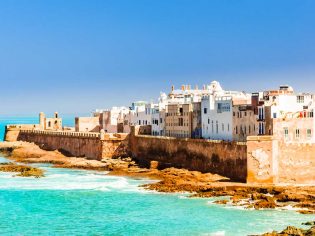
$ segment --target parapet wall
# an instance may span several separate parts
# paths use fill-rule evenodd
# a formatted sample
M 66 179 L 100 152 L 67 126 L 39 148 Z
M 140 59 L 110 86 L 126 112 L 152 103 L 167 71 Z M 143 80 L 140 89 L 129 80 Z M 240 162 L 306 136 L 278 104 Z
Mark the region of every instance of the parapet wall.
M 22 129 L 33 130 L 39 130 L 40 128 L 39 124 L 16 124 L 14 125 L 7 125 L 5 128 L 5 135 L 4 140 L 9 142 L 16 141 L 20 132 Z
M 149 166 L 152 160 L 159 162 L 159 168 L 171 167 L 184 168 L 204 172 L 216 173 L 230 178 L 231 180 L 235 181 L 246 182 L 247 170 L 246 143 L 201 140 L 193 139 L 182 139 L 166 137 L 158 137 L 146 135 L 137 135 L 137 131 L 134 127 L 131 132 L 129 146 L 133 156 L 141 165 Z
M 254 136 L 248 138 L 247 144 L 248 148 L 248 174 L 247 183 L 259 183 L 282 184 L 315 184 L 315 143 L 286 143 L 271 136 Z

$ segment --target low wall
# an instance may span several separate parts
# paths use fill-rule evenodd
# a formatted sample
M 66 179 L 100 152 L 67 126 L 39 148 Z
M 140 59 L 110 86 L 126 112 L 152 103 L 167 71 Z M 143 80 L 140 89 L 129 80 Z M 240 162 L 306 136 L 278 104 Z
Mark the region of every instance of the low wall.
M 171 167 L 184 168 L 204 172 L 216 173 L 230 178 L 231 180 L 244 182 L 246 181 L 247 171 L 246 143 L 242 143 L 218 141 L 214 141 L 191 139 L 182 139 L 166 137 L 161 137 L 141 135 L 137 135 L 137 132 L 134 128 L 131 133 L 129 146 L 133 157 L 142 165 L 149 166 L 152 160 L 159 162 L 159 168 Z
M 271 136 L 254 136 L 248 138 L 247 144 L 248 148 L 248 174 L 247 183 L 259 183 L 282 184 L 315 184 L 315 143 L 285 143 L 284 141 L 275 139 Z

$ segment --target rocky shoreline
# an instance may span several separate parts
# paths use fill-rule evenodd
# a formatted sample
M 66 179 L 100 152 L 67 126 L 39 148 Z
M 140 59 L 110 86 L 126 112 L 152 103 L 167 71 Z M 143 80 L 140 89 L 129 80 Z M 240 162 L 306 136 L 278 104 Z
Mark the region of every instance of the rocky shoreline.
M 259 236 L 314 236 L 315 234 L 315 221 L 311 222 L 307 222 L 302 225 L 306 225 L 310 227 L 309 229 L 303 229 L 291 226 L 288 226 L 287 228 L 280 232 L 272 231 L 274 232 L 266 233 Z
M 67 157 L 57 151 L 49 151 L 43 150 L 35 144 L 23 142 L 2 142 L 0 145 L 0 151 L 6 154 L 8 158 L 17 162 L 26 163 L 51 163 L 54 167 L 65 168 L 73 168 L 93 170 L 106 171 L 113 175 L 136 177 L 145 177 L 157 180 L 156 182 L 143 185 L 145 189 L 168 193 L 173 192 L 183 192 L 190 193 L 189 197 L 194 198 L 199 197 L 203 198 L 218 197 L 227 197 L 223 200 L 217 201 L 214 203 L 235 206 L 240 206 L 250 209 L 272 209 L 276 208 L 281 209 L 294 209 L 300 213 L 305 214 L 315 214 L 315 186 L 283 186 L 261 185 L 250 185 L 242 183 L 238 183 L 228 182 L 228 179 L 220 175 L 208 173 L 202 173 L 195 171 L 190 171 L 183 169 L 169 168 L 161 170 L 156 169 L 156 162 L 151 164 L 151 169 L 142 168 L 137 165 L 135 161 L 129 158 L 106 159 L 101 161 L 93 160 L 77 157 Z M 267 235 L 278 235 L 274 234 L 265 234 Z M 279 233 L 279 235 L 287 235 Z

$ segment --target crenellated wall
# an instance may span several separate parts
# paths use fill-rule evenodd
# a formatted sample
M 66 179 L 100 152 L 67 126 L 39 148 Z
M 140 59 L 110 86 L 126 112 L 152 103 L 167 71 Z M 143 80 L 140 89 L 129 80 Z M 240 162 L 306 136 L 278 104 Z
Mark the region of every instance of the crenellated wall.
M 103 158 L 111 158 L 121 156 L 126 156 L 128 153 L 128 135 L 105 135 L 101 138 L 100 133 L 84 132 L 56 131 L 48 131 L 25 129 L 20 129 L 17 127 L 12 128 L 8 127 L 6 131 L 5 141 L 20 141 L 33 142 L 46 150 L 58 150 L 68 156 L 84 157 L 100 160 Z
M 203 172 L 207 172 L 216 173 L 230 178 L 231 180 L 244 182 L 246 181 L 247 171 L 246 143 L 229 142 L 208 140 L 186 139 L 182 139 L 167 137 L 158 137 L 146 135 L 137 135 L 138 129 L 133 127 L 130 136 L 130 140 L 129 144 L 132 155 L 141 164 L 145 166 L 149 166 L 151 161 L 159 161 L 159 168 L 172 167 L 185 168 L 191 170 L 195 170 Z

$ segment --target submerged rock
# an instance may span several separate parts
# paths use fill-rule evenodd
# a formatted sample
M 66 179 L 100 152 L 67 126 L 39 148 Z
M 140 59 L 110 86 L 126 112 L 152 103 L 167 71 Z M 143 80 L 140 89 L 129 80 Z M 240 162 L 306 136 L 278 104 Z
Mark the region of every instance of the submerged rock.
M 19 173 L 15 176 L 28 177 L 35 177 L 37 178 L 42 177 L 44 176 L 44 172 L 41 169 L 29 166 L 24 165 L 20 165 L 13 163 L 4 163 L 0 164 L 0 171 L 5 172 L 14 172 Z

